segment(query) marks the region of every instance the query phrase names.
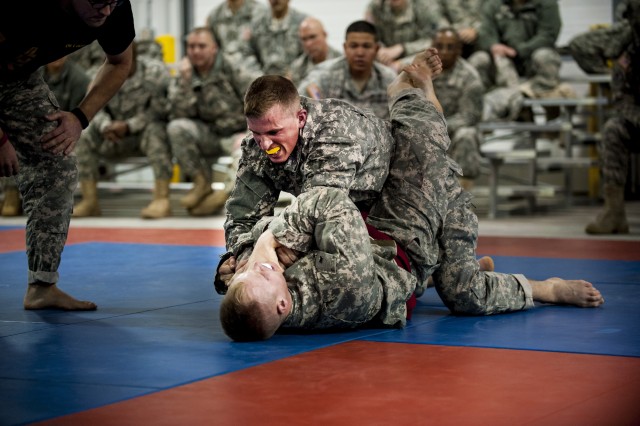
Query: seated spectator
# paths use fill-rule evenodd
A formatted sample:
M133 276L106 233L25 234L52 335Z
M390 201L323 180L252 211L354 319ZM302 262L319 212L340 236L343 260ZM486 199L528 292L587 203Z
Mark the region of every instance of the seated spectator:
M255 62L251 65L250 60L256 61L254 58L249 57L249 40L251 36L252 22L262 15L268 13L268 8L263 4L255 0L226 0L213 9L207 18L206 26L210 28L218 45L220 50L232 64L239 66L243 65L256 66Z
M531 59L536 51L541 50L537 55L546 55L550 57L554 54L554 47L561 28L561 20L557 0L522 0L518 2L506 2L502 0L488 0L483 3L481 11L482 21L478 41L479 51L470 56L469 61L480 73L484 86L488 90L494 87L514 87L518 85L521 78L534 77L536 70L532 65Z
M235 166L228 170L226 180L229 186L228 190L212 192L212 165L222 156L232 156L239 148L240 140L246 135L246 121L243 114L243 98L246 88L257 77L257 73L246 72L235 67L227 61L225 56L220 54L212 32L208 27L198 27L190 31L187 37L187 56L181 62L179 71L169 87L170 119L167 129L172 152L184 175L193 180L193 188L180 200L181 204L191 215L198 216L210 215L218 212L223 208L235 178Z
M479 30L481 25L480 12L481 0L439 0L444 18L457 33L462 43L462 58L468 58L476 49Z
M311 17L307 17L301 23L299 29L299 37L303 46L304 53L300 56L292 63L291 68L290 78L297 86L309 73L313 69L319 64L327 60L341 56L340 52L332 47L327 42L327 34L322 24L318 19Z
M621 56L632 39L632 29L627 14L627 0L621 0L617 6L615 15L616 21L611 26L607 26L578 34L571 39L568 46L571 54L581 69L587 73L592 74L611 74L611 68L608 63L611 59L615 59Z
M448 154L462 167L463 175L459 180L464 189L470 190L473 185L473 181L480 173L481 158L479 148L479 138L476 126L482 118L484 88L477 72L470 64L461 57L462 49L462 42L454 28L445 28L438 31L434 39L433 45L437 50L442 62L443 72L439 77L433 80L434 91L442 106L447 124L447 129L451 142Z
M344 57L333 59L322 64L312 71L298 86L299 94L317 99L334 98L345 100L359 107L371 109L379 118L389 118L388 101L386 88L392 82L396 75L394 70L375 61L379 46L376 27L367 21L355 21L347 27L344 45Z
M162 45L155 39L154 32L151 28L143 28L137 38L137 54L142 57L147 57L164 63L163 49Z
M99 41L95 41L67 56L69 60L78 64L87 74L91 78L93 78L98 69L105 61L105 54L98 42Z
M97 114L88 127L82 134L76 146L76 151L82 200L74 206L73 217L101 216L101 210L98 199L97 184L99 177L99 165L101 161L143 155L148 158L155 178L154 199L141 213L141 217L152 219L170 216L169 185L172 174L172 159L166 134L167 100L167 91L171 75L164 63L138 55L134 44L134 60L128 78L107 105Z
M448 24L445 20L438 0L371 0L368 4L364 19L375 25L378 30L381 46L377 54L377 60L385 65L393 67L397 70L402 66L397 61L414 55L428 47L431 46L432 38L439 27Z
M252 23L253 28L249 42L250 54L254 56L262 74L275 74L283 76L290 76L292 62L303 53L302 43L298 35L298 30L302 21L307 17L307 15L289 6L289 0L269 0L270 6L270 13L263 14Z

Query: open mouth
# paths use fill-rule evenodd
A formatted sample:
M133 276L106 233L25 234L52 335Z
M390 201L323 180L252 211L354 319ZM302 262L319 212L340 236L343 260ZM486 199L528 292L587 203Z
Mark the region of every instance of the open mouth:
M273 266L271 264L267 263L261 263L262 266L272 270L274 270Z

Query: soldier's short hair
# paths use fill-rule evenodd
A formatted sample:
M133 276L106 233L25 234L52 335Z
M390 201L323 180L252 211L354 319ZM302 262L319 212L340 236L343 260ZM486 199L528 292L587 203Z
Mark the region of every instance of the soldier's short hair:
M436 36L440 34L443 34L448 32L452 33L456 41L461 44L463 42L460 38L458 33L453 27L447 26L448 27L443 27L439 28L436 32Z
M220 308L220 319L223 330L228 337L235 341L244 342L268 339L275 333L280 325L280 321L277 315L269 315L268 309L259 301L249 297L245 291L245 282L238 282L228 290L221 303Z
M197 26L199 27L195 27L185 36L185 40L189 35L193 34L197 34L206 33L210 35L212 39L216 42L216 39L214 34L211 28L209 27L201 26Z
M244 99L244 113L247 118L258 118L263 117L274 105L280 105L293 111L299 110L300 106L300 97L294 84L288 79L279 75L264 75L254 80L247 89Z
M373 35L375 42L379 41L378 33L377 29L375 25L367 21L363 20L359 20L352 23L348 26L346 30L345 37L350 33L354 32L363 33L368 33Z

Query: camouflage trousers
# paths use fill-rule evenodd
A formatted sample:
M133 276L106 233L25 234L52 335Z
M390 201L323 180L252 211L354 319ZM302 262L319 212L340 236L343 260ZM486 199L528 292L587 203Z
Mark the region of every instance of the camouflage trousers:
M182 118L171 120L168 125L167 130L172 152L185 175L193 176L200 172L210 181L212 177L212 165L222 156L232 155L235 149L234 147L238 138L237 134L226 136L219 135L215 131L215 127L200 120ZM235 171L231 167L227 173L227 180L235 177ZM234 185L229 182L230 187Z
M629 155L631 151L636 152L640 151L640 116L637 120L632 121L627 118L620 116L609 118L604 126L602 137L598 145L601 167L601 171L604 183L625 187L629 164Z
M172 173L172 157L167 135L165 122L156 121L148 124L140 134L130 135L117 142L105 140L97 127L93 122L83 133L76 147L77 160L80 180L99 180L99 164L101 159L113 160L142 155L147 157L156 179L170 180Z
M570 40L569 47L571 54L581 69L588 73L603 74L610 73L610 68L607 62L608 59L617 59L624 51L632 38L632 34L631 27L627 21L614 23L611 27L605 28L601 28L579 34Z
M40 140L43 135L55 129L57 123L47 121L43 116L56 112L59 107L54 95L43 80L40 73L36 72L24 79L12 82L0 82L0 127L8 133L10 141L17 153L20 170L15 179L23 200L23 208L27 216L26 233L26 248L28 263L28 283L42 282L47 283L56 283L59 277L58 270L62 253L67 237L73 203L73 193L77 184L77 172L75 155L55 155L42 149Z
M521 77L542 79L547 83L550 79L554 81L547 84L555 85L559 83L559 62L561 59L559 55L554 49L548 48L539 48L534 51L530 58L526 58L514 60L506 57L492 57L488 52L482 51L476 52L470 56L468 61L477 69L485 88L500 87L513 87L518 86Z
M451 136L451 145L449 150L449 154L454 161L459 164L462 169L465 178L474 179L480 175L481 157L479 149L479 139L477 129L473 127L462 127L455 130Z
M460 167L446 155L449 144L445 120L432 104L426 101L422 92L413 89L404 91L390 100L392 129L396 144L396 149L387 180L380 199L371 210L368 219L369 223L392 237L407 252L412 264L412 271L417 275L419 286L426 288L427 278L433 274L436 289L446 306L455 314L486 315L525 309L533 306L531 286L524 276L480 271L475 252L477 240L477 217L471 208L471 195L462 190L458 181Z

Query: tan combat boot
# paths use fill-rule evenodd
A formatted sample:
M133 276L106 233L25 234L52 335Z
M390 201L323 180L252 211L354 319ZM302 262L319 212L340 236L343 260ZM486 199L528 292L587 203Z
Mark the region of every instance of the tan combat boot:
M101 210L98 202L97 193L97 181L93 180L87 180L85 181L80 181L80 184L82 199L73 209L72 217L92 217L101 216Z
M210 179L207 179L203 173L199 172L194 176L193 185L192 189L180 200L181 205L186 208L189 209L193 208L199 204L204 198L212 192L211 184Z
M170 184L169 180L159 179L155 181L154 198L148 206L141 210L141 217L147 219L157 219L167 217L171 215L171 209L169 197L169 188Z
M195 207L188 210L189 214L193 216L209 216L220 212L224 207L226 202L229 197L229 193L223 190L219 191L216 191L210 194L202 200L202 202Z
M5 217L9 217L18 216L22 214L22 205L19 192L16 186L6 187L4 193L4 202L2 205L1 215Z
M589 223L584 231L589 234L625 234L629 233L629 228L626 217L624 202L624 187L605 184L604 189L604 198L605 202L603 211L599 213L594 222Z

